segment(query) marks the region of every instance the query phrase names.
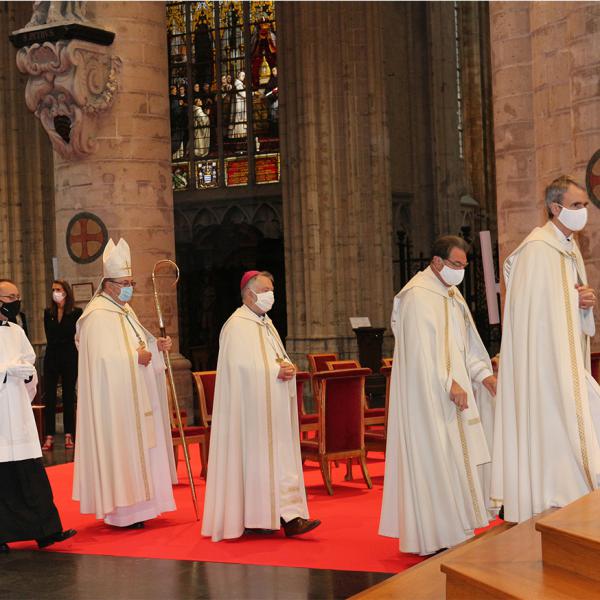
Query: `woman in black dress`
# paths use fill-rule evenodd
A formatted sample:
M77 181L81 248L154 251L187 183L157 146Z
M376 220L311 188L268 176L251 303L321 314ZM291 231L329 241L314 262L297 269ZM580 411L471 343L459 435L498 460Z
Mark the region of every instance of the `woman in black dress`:
M74 447L75 419L75 391L78 363L78 353L74 340L76 329L76 323L82 313L82 309L75 307L71 286L64 280L55 280L52 285L52 292L49 307L44 310L44 324L47 344L44 362L44 393L46 438L41 450L48 451L53 450L55 426L57 386L59 377L62 381L62 394L65 442L65 448L70 450Z

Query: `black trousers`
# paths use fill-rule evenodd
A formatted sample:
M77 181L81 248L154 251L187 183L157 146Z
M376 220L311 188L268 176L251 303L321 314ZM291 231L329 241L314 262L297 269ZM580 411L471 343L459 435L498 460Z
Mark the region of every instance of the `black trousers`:
M75 434L75 389L77 378L77 353L48 350L44 362L44 402L45 406L44 415L46 435L54 435L56 431L56 416L57 388L59 377L62 382L62 393L64 428L65 433Z
M36 540L62 532L62 524L56 507L53 501L53 496L49 481L41 458L9 462L0 462L0 543L31 540Z

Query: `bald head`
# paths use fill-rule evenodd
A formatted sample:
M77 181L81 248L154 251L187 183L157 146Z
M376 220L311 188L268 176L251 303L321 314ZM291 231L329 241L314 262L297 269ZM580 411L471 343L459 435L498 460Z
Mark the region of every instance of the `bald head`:
M0 302L10 302L11 300L5 297L19 296L19 290L16 285L12 280L6 279L0 279ZM15 298L11 298L14 300Z
M0 320L7 320L14 317L14 311L9 311L7 306L5 310L1 309L6 305L20 300L20 295L19 290L15 283L7 279L0 279ZM18 310L20 302L16 306Z

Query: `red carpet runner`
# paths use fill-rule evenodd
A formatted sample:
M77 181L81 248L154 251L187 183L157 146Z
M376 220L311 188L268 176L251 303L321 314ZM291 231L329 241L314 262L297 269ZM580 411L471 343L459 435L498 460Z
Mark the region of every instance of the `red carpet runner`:
M397 540L377 536L382 493L384 464L382 455L373 454L368 464L373 484L373 490L366 489L358 465L354 466L354 482L344 482L345 465L331 469L335 495L328 496L318 468L312 463L305 464L305 479L311 517L322 519L322 525L313 532L299 538L285 538L282 532L272 536L245 536L239 539L214 543L200 535L200 523L195 520L192 502L183 460L179 464L180 484L173 489L178 510L148 522L144 530L121 530L108 526L92 517L78 514L78 503L71 500L73 463L48 468L48 473L64 527L78 529L78 536L47 550L70 553L204 561L264 565L381 572L399 572L420 561L419 556L399 554ZM204 480L196 479L200 512L202 511L205 487ZM193 472L199 473L198 455L193 453ZM31 542L11 545L15 548L32 548Z

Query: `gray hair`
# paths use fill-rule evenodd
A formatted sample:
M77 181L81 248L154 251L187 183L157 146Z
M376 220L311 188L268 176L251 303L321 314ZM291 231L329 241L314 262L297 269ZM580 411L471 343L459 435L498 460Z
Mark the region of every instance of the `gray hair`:
M581 190L586 191L580 184L571 177L567 175L561 175L561 176L552 181L545 189L545 205L547 213L549 219L553 218L553 214L550 207L555 203L562 206L563 198L564 194L568 189L572 185Z
M270 272L266 271L262 271L255 275L254 277L250 278L244 287L241 291L241 297L243 301L246 290L250 289L251 284L256 281L258 277L262 276L267 278L274 283L274 277Z

